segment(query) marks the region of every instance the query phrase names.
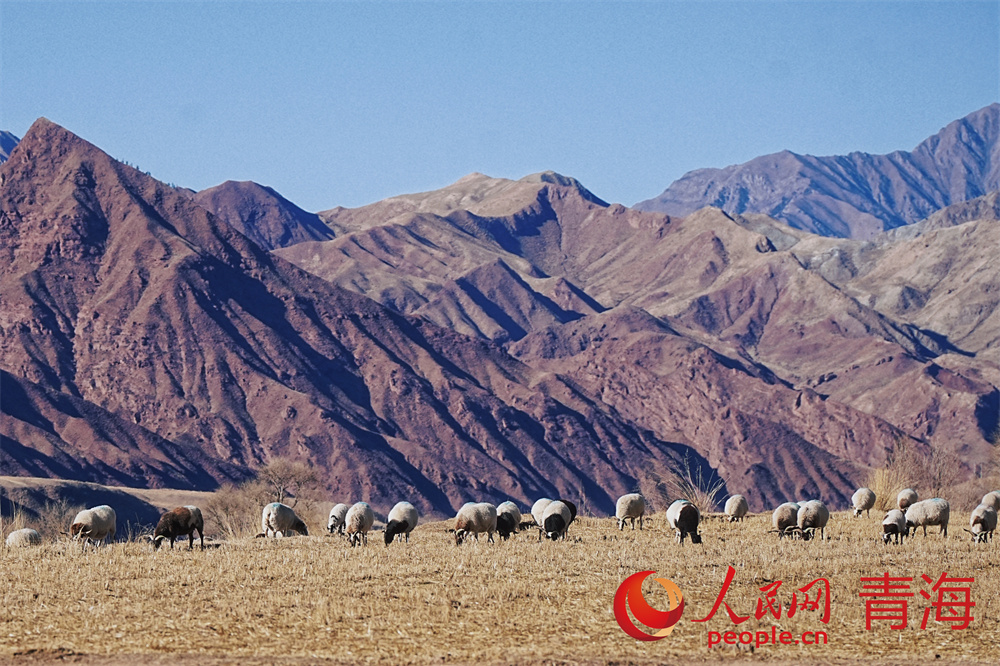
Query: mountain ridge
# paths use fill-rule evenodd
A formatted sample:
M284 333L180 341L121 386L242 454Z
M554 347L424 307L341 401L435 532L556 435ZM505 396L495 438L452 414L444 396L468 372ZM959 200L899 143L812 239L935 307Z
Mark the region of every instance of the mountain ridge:
M985 195L1000 188L1000 104L994 103L951 123L910 151L897 151L881 156L856 151L847 155L818 157L785 151L758 157L742 164L715 169L699 169L685 174L657 197L636 203L634 208L683 216L710 204L731 214L762 213L778 218L793 227L828 236L867 239L885 231L916 222L949 205Z

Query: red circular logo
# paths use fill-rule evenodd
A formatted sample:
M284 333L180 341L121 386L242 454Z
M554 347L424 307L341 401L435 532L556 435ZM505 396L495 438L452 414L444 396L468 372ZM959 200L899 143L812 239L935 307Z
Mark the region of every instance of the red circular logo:
M647 603L641 591L643 581L655 571L643 571L630 576L623 581L616 592L613 604L614 615L620 627L630 636L638 640L651 641L662 639L670 634L683 613L684 603L683 595L679 587L670 580L663 578L654 578L667 592L671 603L668 611L658 611ZM628 615L629 609L637 621L658 632L650 635L637 628Z

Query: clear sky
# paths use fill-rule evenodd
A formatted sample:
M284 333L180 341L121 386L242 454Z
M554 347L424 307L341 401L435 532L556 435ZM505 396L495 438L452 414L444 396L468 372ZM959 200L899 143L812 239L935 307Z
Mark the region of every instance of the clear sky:
M440 188L473 171L511 179L549 169L578 178L599 197L628 205L655 196L690 169L725 166L784 149L815 155L908 150L952 121L1000 99L1000 1L973 2L496 2L370 3L22 2L3 0L0 4L0 127L21 136L42 115L165 181L200 190L232 178L270 185L307 210L360 205L398 194Z

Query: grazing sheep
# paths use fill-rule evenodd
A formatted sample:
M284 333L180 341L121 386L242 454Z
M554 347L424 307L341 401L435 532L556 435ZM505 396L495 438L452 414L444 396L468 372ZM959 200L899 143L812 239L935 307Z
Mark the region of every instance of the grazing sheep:
M950 514L950 507L946 500L939 498L935 498L917 502L909 506L905 513L908 530L913 530L917 527L923 527L923 533L926 537L928 525L939 525L941 529L941 535L947 538L947 530Z
M829 521L830 513L828 509L822 501L818 500L809 500L799 506L796 519L797 529L803 540L808 540L815 536L816 531L819 530L821 540L825 539L825 527Z
M488 533L488 542L494 542L493 534L497 528L497 511L494 505L487 503L473 503L469 502L462 506L456 517L454 532L455 542L459 546L469 534L473 535L478 542L479 533Z
M569 504L561 500L557 500L547 505L543 515L542 528L547 538L554 540L561 538L565 539L566 532L569 526L574 519Z
M852 495L852 503L855 517L860 517L862 512L866 512L866 516L870 517L870 509L874 507L876 496L872 490L866 487L861 487Z
M415 527L418 521L418 513L415 507L409 502L402 501L393 506L387 518L387 523L384 532L384 541L387 546L391 543L394 538L398 536L401 541L405 535L406 542L408 542L409 534Z
M639 529L643 530L643 521L646 505L645 501L642 495L638 493L631 493L621 496L616 503L616 516L618 523L619 530L622 531L627 520L630 521L632 530L634 530L637 517L639 521Z
M993 534L997 527L998 515L997 511L991 506L984 504L980 504L973 511L970 517L970 530L965 530L972 534L973 541L979 543L986 543L987 539L992 540Z
M883 529L883 533L882 537L883 543L887 544L894 538L897 545L908 535L908 530L904 513L898 509L893 509L887 512L882 522Z
M730 522L740 521L742 522L749 510L748 502L744 495L739 494L729 497L725 504L724 511Z
M900 510L905 512L908 508L910 506L918 501L918 496L915 490L908 488L899 492L897 499L897 505Z
M547 498L540 498L533 504L530 512L536 525L540 528L542 527L542 521L545 508L554 500Z
M345 530L352 547L362 544L367 546L367 535L374 523L375 519L374 513L369 504L365 502L356 502L349 510L345 518Z
M1000 512L1000 490L996 490L988 493L983 497L981 504L992 507L995 511Z
M256 537L285 537L290 536L289 532L297 532L308 537L308 531L303 521L299 519L292 508L279 502L274 502L265 506L262 512L262 532Z
M113 508L107 505L102 505L81 511L75 517L70 528L70 534L74 540L83 539L84 547L89 540L97 543L106 540L110 541L116 533L116 514Z
M42 537L37 531L31 528L25 528L13 531L7 536L5 543L8 548L18 548L35 546L42 544Z
M171 548L173 548L176 539L187 534L189 538L189 549L193 549L193 540L195 530L199 533L202 551L204 547L204 520L201 510L195 506L188 505L178 507L162 515L154 530L152 538L154 549L158 549L164 540L169 539Z
M799 504L795 502L786 502L777 507L772 514L772 524L774 528L773 532L777 532L780 539L787 535L791 536L793 531L797 526L797 517L799 508Z
M692 544L702 544L702 538L697 530L700 522L700 512L694 504L687 500L680 499L675 501L667 508L667 521L671 528L675 530L677 542L683 545L685 537L690 535Z
M335 533L344 534L345 520L350 507L344 503L338 503L330 511L328 522L328 532L332 534Z
M507 540L511 534L516 533L521 521L521 514L519 509L516 504L510 501L506 501L497 506L497 531L502 539Z

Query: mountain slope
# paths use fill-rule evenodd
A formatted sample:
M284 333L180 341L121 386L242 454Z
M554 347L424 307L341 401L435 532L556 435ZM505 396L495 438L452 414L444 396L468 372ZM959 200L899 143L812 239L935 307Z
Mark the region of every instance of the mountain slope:
M844 156L817 157L783 152L756 158L749 162L720 169L700 169L684 175L655 198L637 203L637 209L684 216L711 204L731 214L764 213L795 227L823 235L865 239L884 231L917 222L944 207L1000 189L1000 104L993 104L952 123L909 152L898 151L884 156L857 152Z
M306 241L331 240L335 235L316 215L305 211L283 197L271 188L252 182L228 181L220 185L193 194L194 201L228 223L262 248L270 250Z
M932 444L961 452L969 461L985 460L991 449L990 415L996 390L991 329L996 272L988 269L995 225L964 225L935 233L936 248L887 236L871 242L827 238L794 229L764 215L731 215L709 207L681 219L599 203L575 183L507 181L474 175L438 192L404 196L354 210L338 209L321 213L341 234L334 242L302 244L278 251L302 267L396 308L469 333L516 343L561 323L571 328L600 311L623 306L639 308L665 321L679 335L734 362L764 369L784 384L885 419L903 431ZM559 321L526 318L522 288L511 284L487 300L493 315L485 315L457 285L462 276L495 267L498 260L513 270L525 285L542 276L561 279L597 304L591 313L576 308L571 319ZM750 411L765 421L786 422L764 402ZM988 203L967 202L965 213L954 211L953 220L990 208ZM649 428L649 421L617 402L614 407ZM503 214L487 218L459 207L472 201L476 210ZM591 381L589 394L606 401L606 389ZM543 366L579 379L572 366ZM704 439L692 444L708 457L711 450ZM725 408L724 400L705 412L705 419ZM812 444L816 435L800 428L798 434ZM652 429L662 437L672 437L670 429ZM948 301L948 290L964 296ZM536 357L521 355L534 366ZM400 213L399 200L409 202Z
M0 288L5 304L0 330L0 365L18 382L29 382L83 402L182 447L198 448L222 469L254 467L280 454L317 464L333 498L368 500L383 508L405 496L427 513L448 514L465 500L514 498L523 503L540 495L561 495L582 501L594 510L609 511L619 493L655 482L687 456L700 468L706 463L687 446L658 439L560 379L517 362L497 346L402 316L309 274L268 253L180 193L115 160L69 132L43 119L37 121L0 170ZM79 460L94 443L85 430L41 433L28 427L30 411L3 403L5 428L23 452L35 450L56 436L60 450Z

